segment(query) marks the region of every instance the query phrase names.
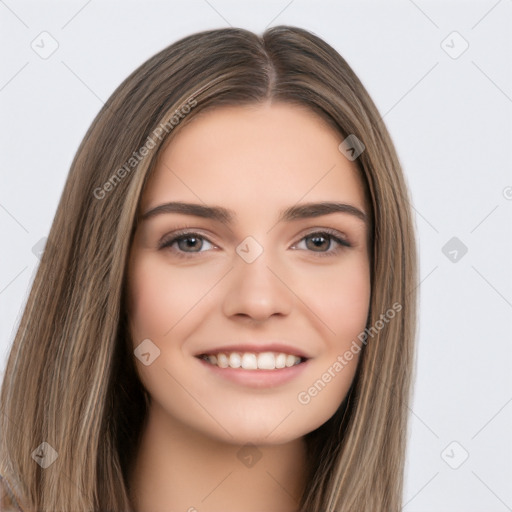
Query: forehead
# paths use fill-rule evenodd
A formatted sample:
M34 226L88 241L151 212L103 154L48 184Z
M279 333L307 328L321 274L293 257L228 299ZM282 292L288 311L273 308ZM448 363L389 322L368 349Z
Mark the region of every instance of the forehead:
M264 200L267 208L273 205L282 207L301 201L315 201L342 200L364 209L365 205L364 190L357 166L343 155L337 147L344 138L322 118L307 108L290 104L279 103L275 104L266 103L254 105L221 107L197 114L187 125L180 129L159 156L156 166L142 198L142 209L151 208L162 202L173 200L189 200L228 205L236 210L252 207L256 215Z

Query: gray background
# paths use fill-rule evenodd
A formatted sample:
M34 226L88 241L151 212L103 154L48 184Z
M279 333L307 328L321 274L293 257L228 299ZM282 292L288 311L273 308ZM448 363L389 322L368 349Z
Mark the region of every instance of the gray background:
M511 60L512 1L442 2L404 0L392 2L317 2L296 0L248 2L198 0L185 2L81 1L56 2L0 0L0 71L1 139L0 234L0 358L2 371L37 264L38 241L47 236L72 158L91 121L118 84L148 57L185 35L206 29L237 25L261 33L268 25L291 24L311 30L335 47L353 67L381 111L394 140L412 193L420 251L421 276L417 376L414 398L409 405L411 417L403 511L497 512L512 510L512 385L509 369L511 362L512 263L511 220L512 215L511 134L512 91Z

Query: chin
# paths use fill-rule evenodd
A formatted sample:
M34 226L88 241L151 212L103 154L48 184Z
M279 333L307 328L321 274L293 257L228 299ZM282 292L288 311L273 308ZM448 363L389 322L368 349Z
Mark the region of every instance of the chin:
M313 418L305 418L301 423L297 417L297 411L288 411L277 417L271 417L267 416L262 422L261 414L258 421L251 418L245 421L225 421L222 423L227 429L217 428L213 431L209 430L203 430L204 434L218 441L229 444L238 445L252 444L257 445L277 445L289 443L303 437L319 427L327 421L332 415L328 414L325 418L315 417L315 421L311 421Z

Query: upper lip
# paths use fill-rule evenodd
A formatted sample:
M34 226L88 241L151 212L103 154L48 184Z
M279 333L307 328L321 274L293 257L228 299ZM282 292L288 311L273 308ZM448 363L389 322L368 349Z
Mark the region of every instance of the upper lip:
M249 343L247 344L238 344L217 346L214 348L209 348L196 353L196 356L205 355L211 355L221 353L239 352L242 353L246 352L253 353L273 352L278 353L283 353L292 355L306 359L312 357L302 350L291 345L280 343L263 343L253 344Z

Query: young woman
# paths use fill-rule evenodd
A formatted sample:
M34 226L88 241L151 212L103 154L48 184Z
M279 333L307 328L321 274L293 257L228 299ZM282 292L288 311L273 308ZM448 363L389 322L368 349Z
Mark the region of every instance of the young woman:
M186 37L155 55L129 76L111 96L89 129L73 162L34 283L9 356L1 392L0 472L5 510L70 511L309 512L400 511L407 422L414 356L417 271L415 240L407 188L393 144L372 100L345 60L320 38L302 29L282 26L269 29L261 37L242 29L211 30Z

